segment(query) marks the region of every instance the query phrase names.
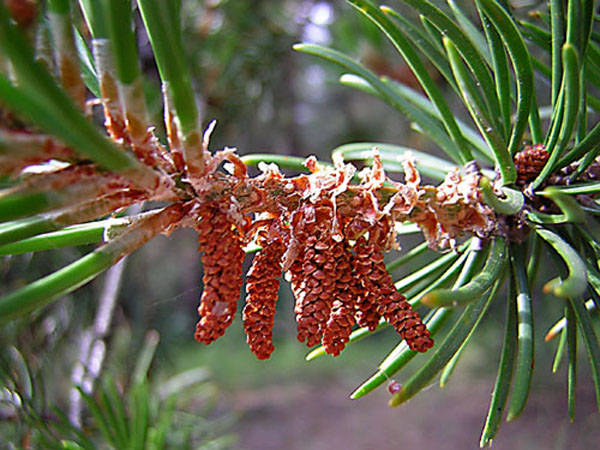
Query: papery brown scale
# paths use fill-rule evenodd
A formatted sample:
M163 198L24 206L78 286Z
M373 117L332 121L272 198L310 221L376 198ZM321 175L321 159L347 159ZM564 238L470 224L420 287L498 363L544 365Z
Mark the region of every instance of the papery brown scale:
M125 119L122 113L119 100L118 88L114 76L110 73L101 67L99 76L100 82L100 89L102 96L102 101L105 121L104 125L112 140L118 142L122 141L127 142L129 141Z
M74 155L72 151L50 136L41 135L23 131L12 130L8 130L0 128L0 175L15 175L28 166L45 162L51 159L67 161L72 160ZM10 148L19 148L19 152L6 152ZM0 107L0 116L2 111Z
M137 139L131 135L131 147L138 160L150 167L160 167L169 172L174 172L174 164L172 156L167 152L157 140L152 129L145 129L141 138ZM134 115L126 115L127 123L131 130L132 124L136 127L143 127L144 125L140 123ZM132 131L129 132L133 135Z
M72 59L70 55L64 55L59 58L58 66L62 84L64 88L71 96L76 103L81 106L85 104L85 85L83 84L79 69L77 62Z
M88 180L91 178L102 178L107 183L118 183L118 187L123 188L129 186L116 175L111 174L99 175L95 166L90 164L86 164L78 165L74 164L55 171L39 174L29 175L24 181L13 190L28 188L43 191L51 191L58 190L64 187L72 186L83 180Z

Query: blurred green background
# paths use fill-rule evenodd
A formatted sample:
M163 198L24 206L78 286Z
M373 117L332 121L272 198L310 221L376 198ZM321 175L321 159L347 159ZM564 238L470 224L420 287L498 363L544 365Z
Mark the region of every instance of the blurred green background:
M400 409L388 409L386 388L356 402L348 399L350 392L373 372L383 357L398 343L398 338L390 329L349 347L339 358L324 357L308 363L303 360L308 350L296 341L292 297L287 284L282 283L274 330L276 350L270 360L258 362L246 347L240 315L222 339L206 348L192 339L203 273L193 231L181 229L168 238L159 237L127 260L113 320L106 338L105 373L110 373L119 386L126 386L150 330L157 330L160 340L149 372L154 394L180 373L196 374L195 388L187 388L183 380L177 401L178 417L168 441L170 448L179 448L191 432L193 448L233 448L254 450L287 449L331 449L476 448L494 381L504 325L504 304L495 304L470 344L448 386L442 391L435 385ZM358 141L381 141L433 151L426 140L383 103L337 84L338 69L313 58L293 52L291 46L299 40L329 45L355 56L377 72L413 86L410 73L381 34L342 1L288 0L183 0L182 11L186 44L196 89L204 105L204 118L219 121L211 142L212 150L234 145L242 153L276 153L327 159L331 150L341 144ZM16 349L30 372L37 411L45 411L50 404L68 410L73 365L77 362L83 334L94 320L104 279L99 279L35 315L35 321L19 321L3 326L0 337L5 356L3 364L13 371L16 359L11 349ZM557 449L594 448L600 441L599 426L587 364L581 364L576 424L568 423L564 370L550 374L555 342L537 346L532 397L522 418L503 426L493 446L497 449ZM0 259L3 293L39 277L89 251L83 248ZM156 72L146 35L138 35L144 70L149 81L151 110L160 124L161 105ZM537 307L536 332L541 339L563 310L559 300L537 294L534 300ZM4 395L0 413L0 434L7 443L25 435ZM418 240L411 238L400 241L404 249L410 249ZM401 383L412 371L411 365L396 378Z

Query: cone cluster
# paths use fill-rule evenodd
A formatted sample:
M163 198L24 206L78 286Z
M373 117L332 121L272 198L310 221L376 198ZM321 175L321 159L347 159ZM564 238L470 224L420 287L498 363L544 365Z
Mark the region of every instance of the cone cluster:
M360 209L337 211L331 197L324 191L321 196L302 203L287 220L272 215L268 220L257 221L252 231L248 231L262 248L255 256L247 274L246 303L243 312L244 328L251 351L260 359L269 358L273 351L273 326L280 274L285 270L295 297L295 310L297 325L297 339L309 346L323 344L327 353L337 356L344 348L355 324L374 330L382 318L388 321L413 350L424 352L433 345L429 332L417 313L396 289L383 261L383 252L389 249L392 223L388 217L366 220ZM205 205L199 213L201 218L198 226L200 249L203 253L204 273L204 288L199 309L200 318L194 335L198 341L208 344L221 336L232 321L241 283L241 270L243 257L241 232L216 205ZM332 230L332 224L337 224L337 230Z
M241 172L206 183L204 197L218 200L199 202L194 210L194 220L185 223L198 231L204 269L204 288L198 310L200 316L195 335L198 341L207 344L221 336L233 320L242 285L243 246L253 241L263 247L255 256L247 275L246 304L243 310L244 328L251 351L260 359L269 358L273 351L273 325L281 274L285 274L295 298L294 308L298 340L311 347L322 343L327 353L337 356L345 347L355 326L375 330L382 321L388 322L414 351L425 352L434 345L430 334L419 315L395 288L394 283L384 264L384 252L397 248L394 223L412 220L420 226L432 248L452 247L456 238L466 232L486 236L493 229L494 213L478 196L479 173L475 170L464 173L452 171L441 185L435 188L421 186L419 175L411 159L405 162L405 184L393 182L386 178L381 161L375 151L373 167L360 172L360 184L352 183L355 167L337 159L333 168L325 167L310 157L305 163L311 174L286 179L274 165L262 167L263 174L251 179ZM231 159L233 155L224 151L223 156ZM392 188L383 186L386 179Z

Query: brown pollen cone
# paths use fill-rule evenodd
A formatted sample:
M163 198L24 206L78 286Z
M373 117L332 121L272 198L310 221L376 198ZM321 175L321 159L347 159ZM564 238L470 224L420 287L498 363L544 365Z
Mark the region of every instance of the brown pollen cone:
M396 290L392 279L382 262L378 263L378 271L382 274L379 280L378 299L378 305L379 313L398 333L406 342L411 350L420 352L424 352L433 346L433 341L428 330L418 314L407 301L405 297Z
M257 240L263 248L255 256L247 276L246 287L246 304L243 310L244 329L247 336L247 342L252 352L260 359L268 359L274 350L272 330L274 322L275 309L279 285L279 278L281 274L281 259L287 247L287 238L278 234L280 227L274 222L269 227L269 232L267 236L263 236Z
M375 329L380 317L384 318L398 333L406 342L410 349L415 351L424 352L433 346L433 341L428 330L417 312L412 309L411 305L407 302L405 297L396 290L392 279L383 262L383 245L381 237L386 237L386 227L379 224L369 230L370 236L369 241L363 236L358 240L355 249L357 256L357 270L365 290L374 294L375 300L374 305L358 305L364 307L371 306L364 312L359 309L359 313L369 318L369 329Z
M434 342L430 335L429 331L417 312L413 310L411 306L403 295L396 291L390 278L391 285L388 286L384 285L380 291L382 302L380 307L383 316L405 341L411 350L421 352L425 352L433 346Z
M336 243L331 236L330 226L333 215L333 209L330 199L321 199L314 205L305 205L303 219L299 225L302 229L295 230L295 234L302 237L302 249L301 254L291 267L290 271L292 276L292 290L296 298L295 310L298 327L297 339L301 342L305 342L307 346L314 346L320 342L332 308L336 292L336 262L334 250Z
M379 281L387 272L383 263L383 255L379 246L368 242L365 236L361 236L356 242L354 248L355 252L354 265L354 269L357 283L362 287L356 300L356 316L358 325L362 327L367 327L373 332L379 323L380 315L377 304L378 300Z
M209 204L202 206L199 213L200 221L196 226L198 232L199 250L203 253L202 260L204 268L204 275L203 279L204 287L198 311L201 318L197 324L194 336L196 340L205 344L209 344L224 334L225 330L233 321L242 285L242 264L245 256L242 246L242 238L227 217L216 205Z
M303 283L300 289L300 295L296 302L295 310L298 327L298 340L309 346L317 345L321 340L323 329L327 322L335 297L336 290L335 277L335 260L331 253L331 248L334 244L332 239L328 237L323 237L319 239L315 236L309 236L301 268L303 275Z
M356 322L355 317L356 308L355 299L359 296L362 291L356 282L354 273L353 273L351 260L353 257L345 243L337 243L333 250L336 262L336 281L335 279L336 292L330 315L323 332L322 342L326 352L334 356L338 356L345 346L348 341L353 327Z
M543 144L538 144L531 146L526 146L524 150L516 154L514 158L515 167L517 172L517 183L524 184L530 181L533 181L542 170L550 156Z

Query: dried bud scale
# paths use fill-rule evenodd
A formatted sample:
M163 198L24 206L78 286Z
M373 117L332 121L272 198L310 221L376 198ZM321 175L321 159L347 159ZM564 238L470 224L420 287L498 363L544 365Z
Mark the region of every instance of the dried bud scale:
M491 235L496 226L497 220L494 212L483 200L478 186L481 175L476 171L470 171L464 174L457 170L451 170L442 184L436 187L427 187L429 194L421 197L415 208L423 213L425 226L421 227L431 247L446 248L449 244L451 248L457 237L467 233L475 235L483 238ZM421 226L421 218L412 218L415 222Z

